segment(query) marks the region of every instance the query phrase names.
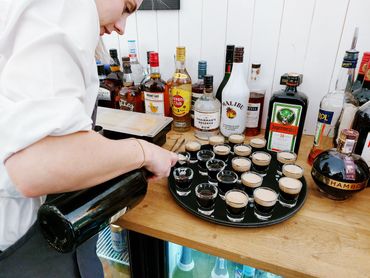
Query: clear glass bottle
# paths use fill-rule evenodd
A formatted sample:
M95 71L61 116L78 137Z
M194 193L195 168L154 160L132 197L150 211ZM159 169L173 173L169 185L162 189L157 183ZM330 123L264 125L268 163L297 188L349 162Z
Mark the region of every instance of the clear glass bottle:
M182 248L181 256L172 274L172 278L194 278L198 277L194 267L196 266L192 257L192 249L191 249L184 246Z
M245 135L250 136L255 136L260 134L262 117L264 102L264 98L266 90L265 86L261 82L260 76L261 68L261 64L255 63L251 65L251 71L250 80L248 85L250 90L250 94L247 112L246 117L247 115Z
M154 114L164 116L168 116L170 107L169 106L169 96L165 94L165 81L161 80L161 75L159 69L159 58L157 52L150 52L150 76L149 80L145 82L142 86L142 91L144 95L145 109L145 113Z
M217 256L216 261L211 273L211 278L229 278L229 273L227 267L227 260L224 259Z
M191 126L191 117L190 113L191 105L191 95L192 85L191 78L186 69L185 64L185 47L176 47L176 69L172 81L170 85L170 95L172 107L173 125L173 131L184 132L190 130Z
M355 113L357 112L359 104L357 99L353 96L352 90L357 62L358 58L358 51L354 50L348 50L346 52L344 61L342 66L347 68L348 73L347 74L348 79L344 80L338 79L337 83L338 82L342 82L344 83L336 86L341 88L345 87L344 94L344 102L342 111L339 119L335 126L334 137L333 142L335 147L339 139L340 134L343 129L351 128ZM343 64L347 64L345 66Z
M201 97L197 99L194 105L194 118L195 136L202 140L208 140L212 136L217 135L219 132L221 103L214 97L213 92L213 75L204 75L204 92Z
M222 105L220 131L225 137L229 137L232 134L240 134L245 131L246 123L246 115L250 92L246 80L246 75L244 71L243 61L244 51L244 47L235 47L233 69L229 79L226 85L222 91Z
M139 63L138 59L136 43L136 40L128 40L129 55L131 64L132 75L135 85L140 85L141 82L145 76L144 74L144 70L143 66Z
M323 98L320 103L320 108L319 110L316 128L313 145L308 157L308 162L311 166L316 156L325 150L333 147L333 138L335 134L335 127L337 124L343 108L344 97L348 82L352 77L352 71L353 65L351 52L346 52L345 56L343 60L341 69L339 73L335 88L333 91L329 91Z
M368 166L361 156L353 153L359 136L358 132L352 129L343 129L338 140L338 145L336 149L331 149L323 152L316 157L313 163L311 174L313 179L321 192L326 196L332 199L339 200L343 200L348 198L365 188L369 179L369 170Z
M298 153L308 106L308 101L307 96L303 93L298 91L297 88L300 85L302 78L299 74L293 73L288 73L286 83L286 88L274 93L270 100L266 127L265 138L267 142L266 148L271 151L290 151L296 153ZM285 74L281 79L281 84L284 84Z
M207 62L202 60L198 62L198 81L194 84L192 86L192 106L191 111L192 125L194 125L194 105L197 99L198 99L203 95L204 89L204 81L203 79L204 77L207 73Z
M225 67L225 73L223 79L218 88L216 93L216 97L221 103L222 99L222 92L230 77L232 70L233 65L233 61L235 46L233 45L228 45L226 46Z

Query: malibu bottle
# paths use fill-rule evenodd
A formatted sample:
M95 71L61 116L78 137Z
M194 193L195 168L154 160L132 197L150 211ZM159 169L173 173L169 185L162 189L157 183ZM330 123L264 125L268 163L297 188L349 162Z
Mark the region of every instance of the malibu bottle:
M267 143L267 149L273 151L291 151L298 152L303 131L304 124L308 105L308 101L306 95L297 91L297 87L301 84L302 79L300 75L295 73L289 73L286 80L286 88L280 91L274 93L270 100L268 114L265 136ZM285 75L281 78L281 84L285 83L283 80Z

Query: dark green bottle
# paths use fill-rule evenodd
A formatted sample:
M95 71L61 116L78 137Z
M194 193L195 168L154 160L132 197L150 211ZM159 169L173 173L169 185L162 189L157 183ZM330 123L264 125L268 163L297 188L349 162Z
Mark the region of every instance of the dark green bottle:
M232 69L233 63L233 59L235 46L233 45L227 45L226 50L225 72L224 78L219 86L217 91L216 93L216 97L221 103L222 97L222 93L223 89L227 83L229 79Z

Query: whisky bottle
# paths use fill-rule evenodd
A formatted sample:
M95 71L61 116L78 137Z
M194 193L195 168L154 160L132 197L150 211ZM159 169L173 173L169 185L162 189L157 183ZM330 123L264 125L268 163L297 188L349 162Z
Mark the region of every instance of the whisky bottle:
M98 102L98 106L110 108L114 108L113 104L112 99L114 99L114 95L110 90L110 88L105 85L105 81L106 77L105 73L104 66L103 64L98 64L97 67L99 82L98 96L97 97Z
M358 139L359 133L352 129L343 129L339 137L337 149L331 149L323 152L316 157L313 163L311 174L313 179L321 192L326 196L332 199L339 200L343 200L348 198L365 188L369 179L369 170L368 166L361 156L353 153Z
M297 88L300 84L302 80L301 75L294 73L288 73L286 83L286 88L280 91L274 93L270 100L268 114L265 136L267 143L267 149L273 151L291 151L297 153L299 149L308 105L308 100L305 94L297 91ZM281 83L284 84L283 80L286 76L282 76Z
M140 85L140 84L144 77L144 70L143 66L139 63L137 53L136 40L128 40L128 44L129 54L131 66L132 73L132 77L136 86Z
M175 131L184 132L190 130L191 124L191 117L190 113L191 105L191 95L192 85L190 76L187 71L185 65L185 47L176 47L176 69L172 81L170 89L170 95L172 102L173 129Z
M313 145L308 157L308 162L311 166L316 156L325 150L330 149L333 145L333 138L335 134L335 127L337 124L343 108L344 97L347 86L348 80L352 78L351 74L353 65L351 59L352 55L350 52L346 52L345 56L342 63L342 66L337 79L335 88L333 91L329 91L323 98L320 103L320 107L316 127Z
M119 72L121 68L120 67L120 61L119 61L117 49L110 49L109 51L111 59L110 64L110 68L111 72Z
M213 75L204 75L204 92L201 97L197 99L194 105L194 118L195 136L202 140L208 140L212 136L219 134L220 118L220 114L221 104L213 95Z
M348 78L346 82L344 93L344 102L342 111L339 119L335 127L334 135L334 139L333 141L335 147L338 141L338 138L342 130L345 129L351 128L354 116L357 111L359 104L357 100L354 96L352 92L352 88L354 81L355 72L358 58L358 51L354 50L347 50L346 53L345 58L343 63L347 63L346 67L348 71Z
M246 117L247 117L246 122L246 126L245 135L250 136L255 136L260 134L262 117L264 102L264 98L266 90L265 86L261 83L260 76L261 68L261 64L251 64L251 73L249 83L248 85L250 90L250 94Z
M192 249L191 249L184 246L182 248L181 256L172 274L172 278L194 278L198 277L197 273L196 272L195 265L194 261L192 257Z
M135 86L134 81L132 75L131 66L129 57L123 57L122 60L124 77L123 75L124 82L123 80L123 86L119 93L120 98L119 102L119 106L121 110L131 111L138 112L144 112L143 106L143 102L139 86Z
M233 45L227 45L226 48L226 55L225 60L226 58L225 65L225 73L222 81L217 90L216 95L216 97L221 103L222 99L222 92L230 77L232 71L233 63L234 52L235 46Z
M168 116L170 107L169 106L169 96L165 94L165 81L161 80L161 75L159 69L159 58L157 52L150 52L150 79L143 84L142 88L144 96L145 108L145 113L150 114L154 114L164 116Z
M353 129L359 132L359 138L354 151L356 154L361 155L362 159L367 163L368 167L370 167L370 102L369 100L366 104L362 105L356 113L353 124Z
M204 77L207 73L207 62L205 61L199 61L198 64L198 82L192 85L192 98L191 105L192 103L191 112L191 117L192 125L194 125L194 105L197 99L198 99L203 95L204 89L204 81L203 79Z
M129 209L137 205L146 194L147 186L146 175L143 170L135 170L93 187L84 190L62 194L49 202L44 203L39 209L38 214L38 219L42 233L50 245L60 252L68 252L72 251L78 246L99 232L112 222L114 222Z
M222 92L222 99L220 132L226 137L228 137L232 134L240 134L244 132L246 125L246 115L250 92L246 81L243 64L244 47L236 47L235 49L233 63L233 70L227 83Z

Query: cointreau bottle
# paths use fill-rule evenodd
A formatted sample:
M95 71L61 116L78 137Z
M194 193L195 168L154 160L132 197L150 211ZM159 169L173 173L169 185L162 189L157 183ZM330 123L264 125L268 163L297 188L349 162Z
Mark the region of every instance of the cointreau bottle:
M343 200L349 198L355 193L363 190L366 186L369 179L369 169L367 164L361 157L360 155L353 154L358 139L359 133L352 129L343 129L339 137L337 148L328 150L318 155L314 161L311 173L313 179L321 192L326 196L332 199L339 200Z
M274 93L270 100L266 127L265 138L267 142L267 149L273 151L291 151L297 153L299 149L308 105L308 100L305 94L301 92L298 92L297 88L301 82L301 75L294 73L289 73L287 77L285 89ZM280 81L282 82L285 77L285 74Z

